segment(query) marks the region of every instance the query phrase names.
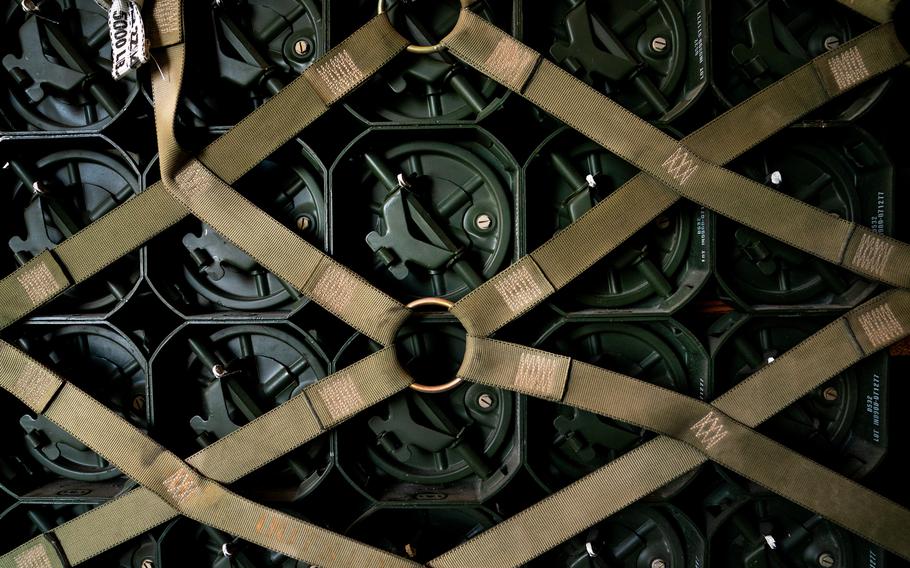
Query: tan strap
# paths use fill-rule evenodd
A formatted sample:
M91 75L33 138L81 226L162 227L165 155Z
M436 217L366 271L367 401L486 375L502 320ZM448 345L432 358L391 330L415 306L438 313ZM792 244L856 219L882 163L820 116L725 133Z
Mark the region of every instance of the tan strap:
M896 7L900 0L836 0L841 4L860 14L880 23L890 21Z
M427 563L431 568L453 568L476 567L515 568L524 564L636 501L702 464L707 459L687 444L665 437L659 437L627 453L531 507L481 533L477 536Z
M906 558L910 558L910 542L905 531L910 524L910 511L766 437L710 404L658 386L561 356L522 346L489 339L470 337L468 341L465 360L457 376L470 381L540 397L561 399L564 404L628 423L662 434L688 444L708 458L851 531ZM817 352L817 357L825 357L825 352Z
M90 447L177 511L189 518L294 558L327 567L376 566L415 568L417 564L350 539L245 499L208 478L150 439L142 432L70 383L65 383L50 371L6 343L0 343L0 353L5 361L14 361L18 369L26 369L27 374L51 375L62 384L43 413L46 418ZM3 367L0 372L8 375L10 367ZM5 386L9 382L4 379L0 385Z
M191 160L177 175L169 189L170 193L192 212L270 271L324 308L381 345L390 345L402 323L410 315L410 310L282 225L231 188L197 160Z
M725 164L801 116L850 89L905 61L907 56L891 24L883 25L816 59L705 126L682 142L672 139L546 60L529 48L474 14L464 10L455 30L443 41L455 55L513 90L644 171L515 266L504 271L459 301L453 310L469 327L469 333L487 336L561 288L683 196L796 247L874 279L902 286L910 285L910 246L840 219L713 164ZM857 56L862 60L861 73L850 70Z

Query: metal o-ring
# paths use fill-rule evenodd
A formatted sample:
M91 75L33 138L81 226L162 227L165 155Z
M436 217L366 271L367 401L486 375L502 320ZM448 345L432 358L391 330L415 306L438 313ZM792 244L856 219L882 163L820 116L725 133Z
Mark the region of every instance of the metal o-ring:
M446 50L446 47L440 43L429 46L425 46L410 44L406 47L406 50L411 53L420 54L431 54ZM386 0L378 0L377 15L386 14L385 5Z
M463 382L462 378L457 377L444 384L428 386L416 382L409 385L411 389L424 394L438 394L447 392L454 389ZM406 307L410 309L429 306L442 307L449 311L455 304L445 298L431 297L411 301Z

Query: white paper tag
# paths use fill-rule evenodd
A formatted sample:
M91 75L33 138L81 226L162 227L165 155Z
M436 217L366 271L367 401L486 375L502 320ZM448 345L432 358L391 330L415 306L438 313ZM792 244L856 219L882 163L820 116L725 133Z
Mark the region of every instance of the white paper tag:
M137 68L149 60L149 48L139 7L133 0L112 0L109 12L109 28L112 52L112 75L115 79L119 79L132 69Z

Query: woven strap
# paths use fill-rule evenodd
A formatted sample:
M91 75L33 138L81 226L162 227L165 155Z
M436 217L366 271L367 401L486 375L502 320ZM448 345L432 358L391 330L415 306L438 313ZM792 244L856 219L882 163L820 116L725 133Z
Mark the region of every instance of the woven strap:
M513 344L471 336L459 376L465 379L558 402L658 432L753 481L906 558L910 558L910 543L905 534L910 522L909 511L751 429L839 371L886 345L882 342L872 343L864 330L854 337L852 326L877 319L887 311L894 342L910 334L910 292L900 291L883 295L853 311L811 337L711 405L669 390L561 356ZM667 445L645 446L626 461L617 460L574 485L586 485L591 502L583 501L572 486L430 563L434 567L470 565L474 559L493 553L497 566L519 566L554 543L559 542L656 489L655 479L675 479L700 463L684 453L677 456L678 463L667 464ZM529 550L504 545L503 535L527 534ZM615 479L640 479L641 483L616 485ZM753 397L758 389L768 389L773 396ZM739 409L746 409L740 420ZM544 539L539 532L549 531Z
M488 529L479 535L427 563L431 568L462 568L469 567L514 568L524 564L679 477L708 460L702 454L687 444L667 437L661 436L627 453L531 507Z
M415 563L346 538L238 496L202 472L210 470L228 482L310 440L341 421L406 387L410 381L397 365L393 351L387 349L343 371L306 388L292 403L283 405L184 462L85 393L8 344L0 343L0 386L89 447L143 486L93 513L86 514L79 523L70 522L54 531L71 563L77 563L124 539L150 528L179 513L197 521L294 558L327 567L372 566L415 567ZM2 558L1 563L25 554L18 548ZM273 429L277 421L284 424L284 435ZM236 456L239 447L256 456ZM151 508L147 520L142 507Z
M879 22L886 22L891 20L894 11L900 0L836 0L841 4L874 21Z
M544 59L540 55L472 13L464 10L455 30L444 41L455 55L512 89L643 171L545 244L459 301L452 311L465 321L470 333L484 336L492 333L560 289L682 197L687 198L810 253L872 278L902 286L910 285L910 247L818 209L715 165L729 162L795 120L855 86L897 66L908 57L890 24L883 25L816 59L721 116L679 143ZM845 71L858 56L862 72Z
M206 147L199 155L199 160L216 175L229 184L234 182L326 111L328 107L377 71L380 66L402 51L406 43L391 27L386 17L376 17L310 67L299 77L233 128ZM188 215L186 208L169 194L163 182L159 182L114 209L54 248L55 258L41 254L42 261L33 261L0 280L0 329L20 319L72 286L82 282ZM53 275L53 284L39 286L33 296L26 293L24 282L34 281L34 274L29 269L42 262ZM157 52L167 64L172 61L180 64L181 45ZM180 153L165 144L164 163L173 155L173 168L181 165ZM354 75L342 75L341 70L354 69ZM175 73L168 81L180 81L179 74ZM363 76L355 83L346 77ZM42 271L40 282L48 282Z

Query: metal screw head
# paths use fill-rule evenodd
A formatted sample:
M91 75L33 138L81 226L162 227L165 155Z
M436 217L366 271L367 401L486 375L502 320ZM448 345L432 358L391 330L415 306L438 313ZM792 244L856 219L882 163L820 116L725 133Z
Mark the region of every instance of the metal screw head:
M666 562L663 559L657 558L653 560L652 561L650 565L651 568L666 568L667 566Z
M840 39L835 36L827 36L824 41L824 46L826 50L831 51L836 49L840 47L841 43Z
M141 564L141 568L154 568L154 563L152 559L144 559Z
M294 51L296 55L303 57L309 55L312 49L311 43L305 39L301 39L296 41L294 45Z
M217 378L221 378L227 375L227 371L224 365L220 364L215 364L212 368L212 374Z
M296 219L296 224L297 228L301 231L307 231L311 226L311 222L310 218L304 215L302 215Z
M475 220L475 224L477 228L482 230L486 230L490 229L493 223L492 217L489 215L484 213L477 216Z
M665 37L661 36L657 36L652 39L651 46L652 50L657 53L661 53L665 51L668 47L669 43Z
M818 563L821 567L826 568L831 568L835 566L836 562L835 558L829 552L825 552L820 554L818 558Z
M783 179L782 173L779 171L773 171L770 176L770 180L773 185L779 185L782 183Z
M477 402L478 406L483 409L489 409L494 405L495 401L493 397L489 393L484 393L479 396Z
M39 11L39 7L37 3L32 0L22 0L21 4L21 8L26 12L33 13Z
M834 387L827 387L823 392L823 398L827 401L834 401L839 398L839 394L838 390Z
M47 193L46 187L39 181L35 181L32 185L32 190L35 195L43 195Z

